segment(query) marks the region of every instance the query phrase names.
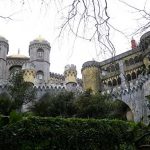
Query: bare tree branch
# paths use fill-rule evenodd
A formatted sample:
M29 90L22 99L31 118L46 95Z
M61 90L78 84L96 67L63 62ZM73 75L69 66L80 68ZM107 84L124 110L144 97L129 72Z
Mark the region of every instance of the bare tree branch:
M125 2L126 1L119 0L120 2L133 9L134 10L136 10L136 14L137 13L142 16L141 17L139 20L141 20L143 23L145 20L145 23L143 24L131 34L134 35L141 33L145 31L149 28L150 28L150 11L149 13L146 9L147 0L145 1L143 9L137 8Z

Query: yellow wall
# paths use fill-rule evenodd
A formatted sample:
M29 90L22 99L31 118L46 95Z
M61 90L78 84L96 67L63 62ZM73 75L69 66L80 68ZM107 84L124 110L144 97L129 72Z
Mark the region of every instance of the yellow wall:
M89 67L91 68L86 68L82 71L83 85L84 90L86 90L90 89L95 93L100 90L100 72L99 68L95 67Z
M67 83L72 82L76 83L76 75L72 73L70 73L66 75L65 78L65 82Z
M29 82L34 83L36 73L34 72L36 71L30 70L24 70L24 72L23 77L25 82Z

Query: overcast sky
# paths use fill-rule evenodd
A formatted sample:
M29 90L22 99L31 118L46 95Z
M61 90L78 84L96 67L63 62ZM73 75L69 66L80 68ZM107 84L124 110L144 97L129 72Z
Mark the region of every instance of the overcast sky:
M99 48L95 46L94 42L91 42L80 39L75 39L72 35L68 36L68 32L64 33L64 38L58 39L57 37L59 32L59 28L61 24L61 16L58 12L59 8L56 8L57 5L52 2L47 6L40 3L39 0L26 0L23 6L21 0L0 0L0 16L9 16L14 20L6 20L0 19L0 35L5 37L9 42L10 49L9 50L9 55L18 53L17 52L20 48L20 53L28 56L28 52L29 42L36 38L40 35L44 38L49 41L51 45L50 62L51 63L50 70L52 72L60 73L62 74L64 70L64 66L68 64L75 64L79 73L79 77L81 77L80 72L82 65L85 61L92 60L96 60L101 61L111 56L107 52L104 56L104 53L101 54ZM109 10L110 17L111 15L110 23L128 35L134 31L137 26L141 25L141 23L138 19L141 17L137 13L117 0L109 0L108 6ZM112 31L112 35L111 36L116 48L116 54L124 52L130 49L130 40L131 36L128 37L128 39L116 31ZM140 8L144 8L144 0L125 0L130 4L136 7ZM150 0L147 0L147 7L150 7ZM139 36L134 37L138 42L139 40Z

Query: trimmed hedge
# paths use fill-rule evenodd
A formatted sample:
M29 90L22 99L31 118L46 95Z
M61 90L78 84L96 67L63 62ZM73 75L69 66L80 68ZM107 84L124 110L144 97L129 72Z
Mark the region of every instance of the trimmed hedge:
M30 118L25 118L17 123L8 125L0 129L0 149L5 150L45 150L119 150L123 149L128 150L133 150L134 148L135 132L141 127L135 123L120 121L122 120L107 120L85 119L78 119L70 118L72 119L54 118L48 118L32 117L28 117Z

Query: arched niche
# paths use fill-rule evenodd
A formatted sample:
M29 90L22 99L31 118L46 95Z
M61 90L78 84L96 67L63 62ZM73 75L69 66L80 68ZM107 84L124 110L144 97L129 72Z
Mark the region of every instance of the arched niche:
M37 58L39 59L43 59L44 57L44 50L42 48L38 48L40 49L37 49Z
M38 72L37 70L36 76L38 80L44 80L44 75L43 71L39 70Z
M132 65L134 64L134 59L132 58L129 59L129 64Z
M113 86L116 86L117 84L117 80L115 79L114 78L112 82Z
M14 65L10 67L9 70L9 74L11 77L11 75L20 71L21 71L22 67L21 65Z
M127 74L126 79L127 77L127 81L131 81L131 75L129 74Z
M134 72L132 72L131 77L132 75L132 80L136 79L136 73Z

